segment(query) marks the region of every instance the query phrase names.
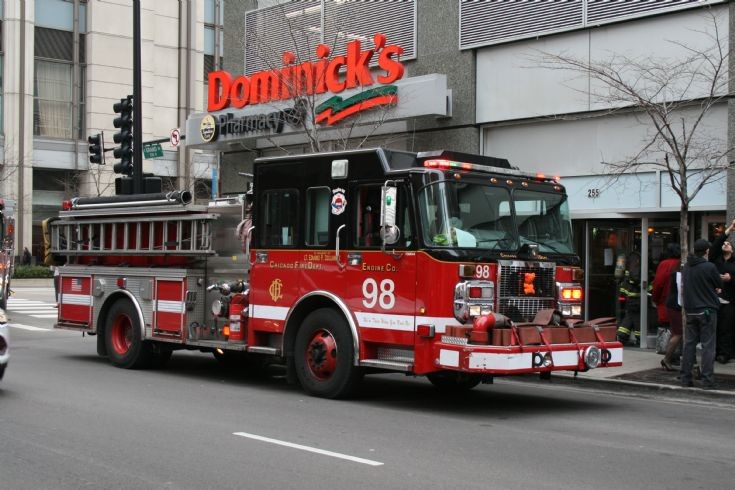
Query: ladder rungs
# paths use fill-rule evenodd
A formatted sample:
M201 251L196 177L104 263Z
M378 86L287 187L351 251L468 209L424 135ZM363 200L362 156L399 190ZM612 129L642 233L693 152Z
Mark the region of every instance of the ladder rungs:
M96 255L110 253L152 255L173 253L187 255L215 254L211 247L211 231L210 222L218 216L211 214L185 214L187 215L152 217L147 218L148 226L143 225L138 217L132 217L128 220L116 218L73 220L62 220L51 223L51 253L74 255Z

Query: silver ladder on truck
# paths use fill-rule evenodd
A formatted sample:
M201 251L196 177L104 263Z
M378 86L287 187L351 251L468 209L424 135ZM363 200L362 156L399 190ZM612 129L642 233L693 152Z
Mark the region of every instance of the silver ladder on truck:
M218 214L207 213L205 206L195 206L169 205L152 208L135 208L79 210L63 211L59 213L59 219L49 223L51 243L51 253L70 256L119 254L124 255L215 255L212 245L212 221L218 218Z

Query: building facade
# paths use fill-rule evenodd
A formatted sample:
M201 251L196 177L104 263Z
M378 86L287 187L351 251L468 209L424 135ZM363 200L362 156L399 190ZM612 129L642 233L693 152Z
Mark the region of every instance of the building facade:
M726 45L730 42L731 5L727 1L623 2L574 1L566 2L479 2L462 0L374 2L325 0L228 2L224 8L224 70L234 76L254 74L283 67L282 53L289 50L299 60L315 60L315 47L321 43L331 46L333 56L341 55L349 42L360 39L363 47L378 33L385 34L388 42L403 46L404 80L435 75L446 79L446 110L401 117L401 112L390 113L366 136L357 124L348 127L359 134L347 141L333 128L324 128L322 149L355 146L382 146L417 151L443 148L506 158L521 169L560 177L568 192L578 250L587 269L586 299L588 316L614 315L618 306L615 267L632 252L641 256L644 290L668 242L679 242L679 203L664 172L643 168L618 180L607 179L605 163L628 158L641 150L652 127L635 111L590 100L591 77L571 81L559 71L541 67L534 58L541 52L571 53L588 60L622 53L632 58L651 57L686 59L686 48L702 46L702 34L712 27L713 18ZM254 158L285 152L298 153L313 149L305 132L274 135L250 134L233 135L214 148L221 151L222 193L238 193L246 185L238 173L248 173ZM712 237L726 220L727 170L724 166L690 204L689 238ZM726 150L732 111L724 100L707 113L705 128ZM203 113L189 127L190 133L198 129ZM642 308L641 321L646 324L647 308Z
M101 195L114 193L113 154L106 151L106 165L89 165L87 136L103 132L106 148L113 148L113 104L133 92L133 2L118 0L1 0L0 5L0 161L0 196L18 200L16 224L18 251L27 246L40 261L41 221L57 213L62 200L77 195ZM143 141L167 140L173 128L182 128L188 115L204 108L206 72L221 67L223 0L189 1L168 0L142 1L141 5L141 24ZM213 155L188 151L163 142L163 157L144 161L144 171L164 177L164 188L191 188L207 195L215 160Z

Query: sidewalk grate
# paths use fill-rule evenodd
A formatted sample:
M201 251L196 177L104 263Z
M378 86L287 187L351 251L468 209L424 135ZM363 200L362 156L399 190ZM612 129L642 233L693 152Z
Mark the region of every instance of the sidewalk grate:
M616 379L674 386L679 386L678 371L667 372L660 368L646 370L618 375L612 379ZM726 391L735 391L735 376L727 374L717 374L717 366L715 366L715 379L719 390ZM695 381L695 387L701 387L701 381Z

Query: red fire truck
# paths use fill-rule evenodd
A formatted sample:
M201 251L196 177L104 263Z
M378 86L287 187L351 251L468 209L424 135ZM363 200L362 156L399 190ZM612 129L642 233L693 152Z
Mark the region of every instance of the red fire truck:
M502 159L442 151L418 153L373 149L257 159L254 164L252 209L248 199L218 200L207 206L194 205L188 192L153 195L78 198L65 202L58 219L50 224L52 254L63 258L57 327L97 335L97 350L119 368L139 368L166 361L175 349L202 350L223 359L263 357L285 363L290 380L297 380L309 394L330 398L348 396L365 373L393 371L425 376L440 389L466 389L497 376L530 373L546 376L557 370L577 371L622 365L622 345L616 341L613 318L583 321L583 272L572 246L572 232L565 190L558 180L523 173Z

